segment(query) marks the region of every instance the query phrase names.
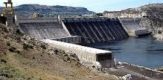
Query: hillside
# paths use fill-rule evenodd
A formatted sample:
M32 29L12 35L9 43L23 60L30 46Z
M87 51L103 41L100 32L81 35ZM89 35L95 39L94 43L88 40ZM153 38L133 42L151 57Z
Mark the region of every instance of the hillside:
M91 14L95 12L90 11L86 8L82 7L76 7L66 6L62 6L58 5L54 6L41 5L37 4L24 4L22 5L17 6L14 8L17 15L25 16L29 16L33 14L34 13L39 13L47 16L50 15L58 15L56 14L63 15L65 14L70 15L76 15ZM2 7L0 7L0 12L2 9Z
M83 66L79 63L79 61L75 55L67 55L64 51L56 49L54 49L45 44L20 33L20 31L16 29L14 29L15 31L1 24L0 25L0 80L116 80L114 76L108 75L103 74L105 73L99 73L93 72L87 68Z
M163 3L159 3L161 4L151 4L139 7L142 9L140 10L146 12L148 17L144 18L144 21L145 19L147 23L148 21L148 25L150 22L150 26L149 29L151 29L153 33L153 36L158 40L163 40Z
M37 4L22 4L24 5L17 6L16 5L15 10L18 15L23 15L21 14L26 15L30 15L34 13L34 12L39 13L45 15L55 15L57 14L64 15L62 14L75 15L90 14L94 13L93 12L86 9L88 8L79 7L75 7L65 6L58 6L60 5L54 6L41 5Z

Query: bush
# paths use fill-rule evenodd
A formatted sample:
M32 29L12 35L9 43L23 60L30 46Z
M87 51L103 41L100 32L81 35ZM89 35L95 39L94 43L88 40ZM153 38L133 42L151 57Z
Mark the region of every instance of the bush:
M42 44L41 47L43 49L48 49L45 47L47 46Z
M14 47L10 47L9 50L11 52L16 52L16 48Z
M0 62L3 63L7 63L7 62L5 59L1 59Z
M18 28L16 31L17 36L18 35L24 36L22 35L24 35Z
M11 45L10 42L7 42L7 46L10 46Z
M25 42L23 45L23 49L28 50L29 49L33 49L33 46L29 44L25 44Z

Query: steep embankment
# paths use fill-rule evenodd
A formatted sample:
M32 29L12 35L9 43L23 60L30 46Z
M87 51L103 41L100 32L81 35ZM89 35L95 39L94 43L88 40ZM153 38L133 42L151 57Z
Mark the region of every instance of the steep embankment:
M63 52L65 51L53 49L49 47L45 44L30 38L31 37L26 36L19 32L19 30L16 30L16 32L13 32L5 26L1 24L0 25L0 80L47 80L115 80L115 77L110 75L107 75L107 76L102 73L101 74L93 72L81 65L80 66L78 59L74 56L76 55L68 55Z

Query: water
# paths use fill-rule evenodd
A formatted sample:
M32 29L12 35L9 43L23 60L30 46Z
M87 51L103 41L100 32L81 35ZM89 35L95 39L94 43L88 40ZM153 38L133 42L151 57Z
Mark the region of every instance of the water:
M131 64L134 64L147 67L152 68L158 68L163 66L163 42L161 42L154 40L150 37L145 37L147 38L130 38L126 40L116 42L104 43L100 43L90 44L89 46L93 47L107 50L111 50L112 51L114 56L118 61L127 62Z

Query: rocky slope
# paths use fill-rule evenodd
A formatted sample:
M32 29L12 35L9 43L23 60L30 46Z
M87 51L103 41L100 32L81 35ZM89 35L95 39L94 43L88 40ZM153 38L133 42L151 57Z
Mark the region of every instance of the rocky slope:
M79 64L79 62L76 56L72 54L73 55L67 55L64 51L60 50L54 49L45 44L20 33L20 31L12 27L12 28L7 27L4 25L0 24L0 80L116 80L116 77L115 77L111 75L106 75L103 73L98 73L94 72L83 66Z
M143 11L147 13L147 17L145 19L149 22L151 27L148 28L152 29L153 34L155 38L159 40L163 40L163 4L159 3L161 4L151 4L140 7L141 9L141 11Z

